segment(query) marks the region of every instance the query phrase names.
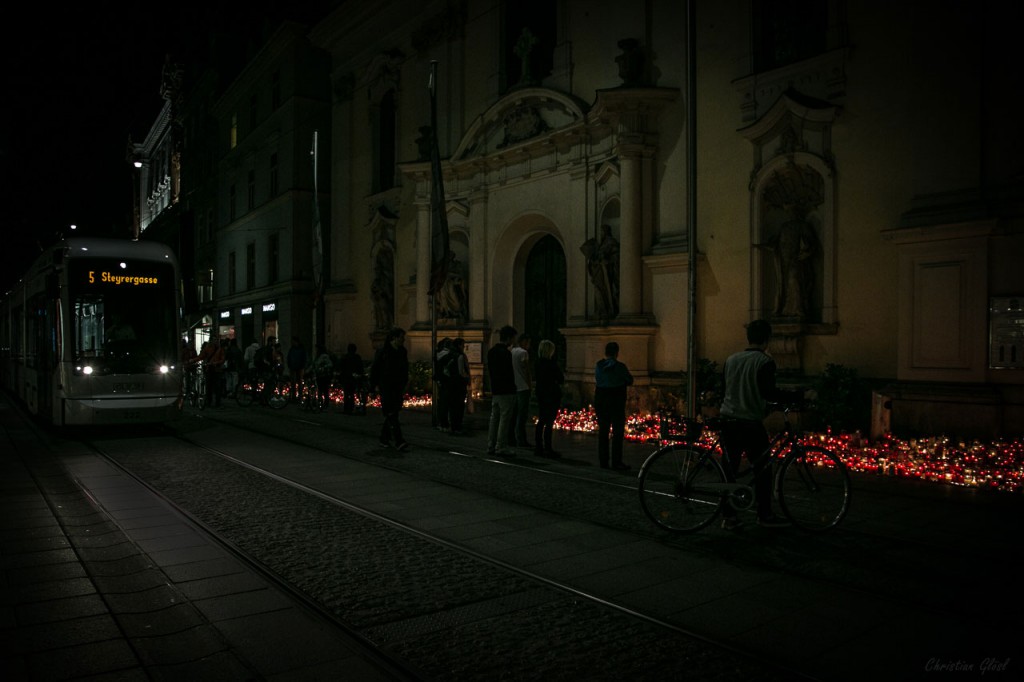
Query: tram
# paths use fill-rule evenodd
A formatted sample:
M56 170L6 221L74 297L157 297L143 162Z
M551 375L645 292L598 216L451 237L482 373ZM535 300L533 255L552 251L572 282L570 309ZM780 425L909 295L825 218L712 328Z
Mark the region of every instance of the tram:
M0 304L0 383L34 415L56 426L143 423L159 423L176 417L180 383L180 305L178 261L169 247L157 243L115 239L69 238L45 250Z

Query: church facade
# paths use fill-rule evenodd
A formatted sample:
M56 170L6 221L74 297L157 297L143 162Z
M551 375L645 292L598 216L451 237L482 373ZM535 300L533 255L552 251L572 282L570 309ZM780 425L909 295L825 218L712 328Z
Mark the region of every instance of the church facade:
M585 406L593 393L593 366L613 339L636 378L631 408L684 407L685 373L695 361L718 364L745 344L744 325L757 317L771 320L776 334L770 349L786 382L804 385L834 366L848 367L872 384L873 432L1010 434L1024 425L1024 298L1021 129L1005 99L1020 86L1008 33L1021 17L1010 3L767 2L670 2L439 0L366 3L349 0L312 25L290 26L212 105L218 138L239 133L239 145L218 153L209 208L197 205L196 254L210 252L199 274L209 272L211 334L322 338L335 353L354 342L366 358L392 325L406 328L411 359L427 361L436 338L464 337L478 392L485 390L483 358L503 325L554 341L566 369L572 407ZM435 297L430 295L433 177L429 150L437 135L450 243L449 279ZM319 188L303 159L315 130L321 133ZM431 126L430 74L435 73L436 126ZM321 241L311 226L319 198ZM266 88L274 105L259 117ZM181 171L184 185L191 175L186 152ZM249 198L234 215L235 193ZM246 327L245 309L261 319ZM283 200L293 209L270 213Z
M636 394L661 402L676 388L692 354L719 363L744 344L744 323L762 316L777 329L772 351L785 375L804 380L837 363L882 386L880 417L914 430L943 425L953 410L997 433L1021 415L1020 327L1013 320L1024 285L1021 275L1020 164L1000 151L1020 133L999 110L1000 75L1011 76L997 49L951 51L943 36L951 29L969 46L984 45L1004 20L992 6L976 13L956 3L892 8L891 3L695 3L693 65L687 43L686 3L553 2L516 4L482 0L462 3L346 3L310 32L310 40L331 54L333 92L330 281L324 303L331 347L380 335L392 324L409 329L412 358L430 357L432 314L437 316L437 337L463 336L480 359L503 324L555 341L583 401L605 343L614 339L637 378ZM437 313L428 292L430 261L429 73L437 61L438 134L454 269L453 291L441 291Z

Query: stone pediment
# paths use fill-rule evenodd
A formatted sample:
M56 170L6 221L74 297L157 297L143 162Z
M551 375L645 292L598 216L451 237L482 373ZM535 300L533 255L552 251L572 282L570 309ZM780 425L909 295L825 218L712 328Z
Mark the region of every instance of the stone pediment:
M517 89L503 97L472 123L452 157L452 161L461 161L484 157L526 144L533 140L581 126L584 122L585 113L581 104L570 96L543 87Z

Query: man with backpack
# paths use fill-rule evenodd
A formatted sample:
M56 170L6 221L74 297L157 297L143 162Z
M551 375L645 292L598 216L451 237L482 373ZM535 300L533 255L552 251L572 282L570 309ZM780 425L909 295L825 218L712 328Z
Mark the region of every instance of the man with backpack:
M452 435L461 435L463 431L463 425L467 394L470 378L468 359L464 351L466 341L460 337L453 341L442 368L442 381L445 386L445 393L447 402L443 406Z

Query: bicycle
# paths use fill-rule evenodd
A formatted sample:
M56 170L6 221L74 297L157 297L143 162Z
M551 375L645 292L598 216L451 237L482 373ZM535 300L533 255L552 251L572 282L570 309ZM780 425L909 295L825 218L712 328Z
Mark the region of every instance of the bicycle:
M848 513L851 493L850 477L846 466L836 454L820 446L803 444L789 419L790 412L798 410L797 405L775 405L774 409L784 414L784 427L771 441L769 446L731 484L719 459L719 446L700 441L705 430L720 430L722 419L703 421L680 419L683 428L682 437L663 445L647 458L640 470L638 489L642 508L647 517L660 528L675 532L694 532L709 525L721 514L726 504L737 510L750 509L755 503L753 479L765 467L777 463L772 489L784 516L796 526L809 531L825 531L838 525ZM662 440L672 440L676 435L664 430ZM749 484L739 482L745 478L750 480Z
M283 409L288 402L287 382L272 373L266 374L257 373L255 376L251 377L240 383L236 391L236 403L242 407L247 407L254 402L267 405L274 409Z
M184 379L182 389L182 397L190 406L203 410L206 405L206 376L201 361L184 367Z

